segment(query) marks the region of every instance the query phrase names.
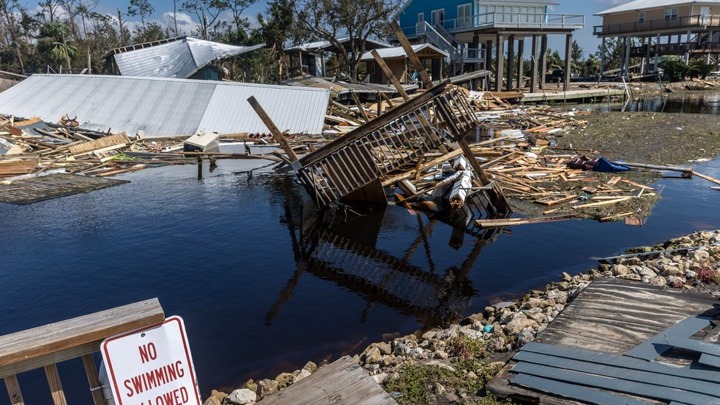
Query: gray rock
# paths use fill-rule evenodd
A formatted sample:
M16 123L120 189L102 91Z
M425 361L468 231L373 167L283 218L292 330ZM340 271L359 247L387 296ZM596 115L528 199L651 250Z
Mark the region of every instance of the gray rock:
M380 353L384 355L388 355L392 353L391 346L389 343L383 342L379 342L381 343L376 343L375 346L376 347L380 350Z
M572 281L572 276L566 272L563 272L561 276L561 280L569 282Z
M522 347L523 346L534 339L534 334L532 330L533 329L526 328L522 330L516 335L516 339L518 347Z
M289 385L293 380L295 376L291 373L280 373L275 379L275 381L277 381L279 388L283 388Z
M626 266L621 264L616 264L612 266L612 274L616 276L624 275L629 273L630 269Z
M375 381L379 384L383 384L388 378L388 374L386 373L380 373L372 376Z
M679 277L683 275L683 271L678 268L679 267L672 265L668 264L662 266L662 270L661 276L666 277L672 276Z
M704 263L709 260L710 255L709 254L706 250L698 250L694 252L693 257L694 261L700 263Z
M376 347L370 347L365 351L361 357L361 361L362 361L366 364L375 364L379 362L382 356L380 350Z
M257 383L257 396L261 399L268 395L270 395L278 391L278 382L275 380L263 379Z
M657 286L665 286L667 283L667 281L665 277L661 276L656 276L650 279L650 284Z
M317 371L318 365L311 361L308 361L303 368L303 369L308 371L311 373L315 373L313 372Z
M313 374L308 370L306 369L302 369L299 374L297 374L294 378L293 383L296 383Z
M243 405L250 404L254 404L257 400L257 394L249 389L238 389L231 392L227 399L235 404Z
M657 272L652 269L648 267L643 267L640 271L639 275L642 277L655 277L657 274Z

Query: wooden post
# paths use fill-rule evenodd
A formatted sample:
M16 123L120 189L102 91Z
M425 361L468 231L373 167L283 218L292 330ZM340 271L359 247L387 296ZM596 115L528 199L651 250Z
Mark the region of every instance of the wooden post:
M515 36L511 34L508 38L508 50L506 80L506 91L512 91L513 87L513 73L515 54L514 56L515 50Z
M542 35L541 39L540 54L540 79L539 81L540 85L540 89L545 89L545 79L547 68L547 49L548 51L547 42L547 35Z
M380 56L376 49L372 49L371 53L376 62L380 67L383 72L389 80L393 85L402 98L407 101L409 99L409 95L407 93L404 88L384 61Z
M279 143L291 162L291 167L296 171L302 167L297 157L285 138L253 95L248 100L251 106L269 129L275 141Z
M59 375L56 364L52 364L44 367L49 386L53 400L54 405L67 405Z
M517 82L518 90L521 91L524 86L523 77L523 66L525 37L521 37L518 41L517 60Z
M572 34L566 34L565 61L565 68L564 75L563 92L568 90L571 73L571 52L572 38Z
M5 377L5 383L8 394L12 405L24 405L24 402L17 377L14 375Z
M369 118L358 97L356 93L354 92L350 92L352 98L359 110L361 118L363 119L365 123L369 122Z
M198 169L197 174L198 180L202 180L203 176L202 171L202 159L201 155L198 155L197 158L197 165Z
M503 67L504 59L504 37L498 33L496 37L496 52L495 63L496 67L495 76L495 83L494 90L498 92L502 90Z
M383 110L382 112L383 105L382 107L382 101L381 92L378 92L376 97L377 103L377 107L376 111L378 116L382 114Z
M406 54L416 70L417 70L424 88L428 88L432 85L431 80L424 67L424 66L415 53L410 43L399 25L397 21L392 21L391 26L395 35L401 44Z
M532 35L531 56L531 70L530 93L537 91L538 77L538 65L537 61L538 55L538 35Z
M98 378L98 373L92 355L83 355L82 358L83 362L92 396L94 405L105 405L105 399L102 391L102 387L100 382Z

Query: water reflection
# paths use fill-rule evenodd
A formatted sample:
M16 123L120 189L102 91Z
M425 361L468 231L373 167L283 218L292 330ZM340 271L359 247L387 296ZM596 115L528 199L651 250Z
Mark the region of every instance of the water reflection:
M587 109L599 111L650 112L678 113L697 114L720 114L720 93L714 92L706 94L696 94L664 95L652 97L642 97L624 104L622 103L603 103L578 105L574 108L581 109Z
M303 274L307 273L332 282L364 297L368 304L358 318L363 323L375 303L381 303L418 319L426 325L434 325L458 319L469 305L476 292L467 276L485 245L493 240L501 231L497 229L474 234L477 239L469 254L460 263L442 270L436 269L428 237L438 220L431 219L426 225L421 214L417 215L417 237L411 241L400 258L376 247L378 236L383 224L385 211L347 217L343 213L328 211L318 211L314 208L304 209L301 199L291 198L285 203L285 215L283 220L290 234L296 266L296 270L266 315L266 325L270 324L291 297ZM422 247L428 265L423 267L409 263ZM451 246L462 242L466 229L456 227L450 242ZM306 212L315 212L309 217L305 216Z

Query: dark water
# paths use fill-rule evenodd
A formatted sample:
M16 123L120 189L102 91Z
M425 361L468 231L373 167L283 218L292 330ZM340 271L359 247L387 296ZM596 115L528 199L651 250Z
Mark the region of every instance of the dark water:
M620 223L573 221L519 227L494 235L466 235L446 224L395 206L377 214L346 220L342 216L319 221L303 190L286 177L262 173L248 174L244 162L221 161L218 171L198 182L195 166L156 168L125 176L132 183L83 195L72 196L26 206L0 204L0 276L2 281L0 335L157 296L168 314L184 317L202 392L236 386L248 378L272 377L278 372L301 368L306 361L358 352L385 333L406 333L454 316L481 311L491 300L507 299L556 279L563 270L576 274L596 265L587 257L610 255L632 246L650 244L697 230L720 228L720 193L703 180L662 179L663 198L643 227L630 227ZM59 370L72 401L90 402L80 361L63 364ZM21 375L20 382L28 403L51 403L42 372ZM694 165L697 171L720 178L720 160ZM0 391L0 404L8 403L6 394Z
M679 94L666 94L661 96L645 97L641 94L636 95L637 99L626 103L604 103L600 102L592 104L584 104L574 107L576 108L598 110L598 111L653 112L700 114L720 114L720 93L709 91L707 92Z

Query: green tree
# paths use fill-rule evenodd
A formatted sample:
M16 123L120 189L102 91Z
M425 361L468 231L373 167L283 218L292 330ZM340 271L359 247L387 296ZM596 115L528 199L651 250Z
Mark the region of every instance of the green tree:
M59 64L58 65L66 64L69 71L72 69L72 60L77 57L79 53L76 47L72 43L69 38L70 29L67 23L55 21L56 22L47 22L40 27L37 43L38 52L49 65Z
M664 74L672 81L678 81L682 80L685 76L687 72L687 67L684 62L680 57L674 56L665 56L661 58L659 63L659 67L663 69Z
M306 0L296 6L296 16L299 26L307 38L323 39L329 42L343 61L351 78L355 78L360 59L366 50L366 41L372 36L383 36L392 16L398 8L398 4L393 0ZM348 49L338 40L342 37L349 38Z
M573 40L571 44L571 51L570 55L571 61L571 67L572 65L571 71L578 72L582 70L583 56L583 49L579 45L576 40Z
M284 52L284 45L293 34L291 30L296 24L295 15L293 11L296 6L295 0L271 0L267 5L267 13L269 16L268 20L262 19L261 24L261 34L264 42L271 52L277 67L277 74L279 81L287 78L288 74L289 62L287 57Z
M715 69L717 65L709 63L701 59L694 59L688 64L687 71L688 75L692 78L696 77L700 77L701 79L705 80L710 73Z
M182 9L195 15L199 23L199 36L204 39L209 39L210 30L215 28L221 13L226 10L228 6L226 0L185 0L182 4Z
M142 26L144 32L147 28L146 25L145 18L149 16L154 12L154 8L148 0L130 0L130 4L128 7L127 14L130 16L140 16Z

